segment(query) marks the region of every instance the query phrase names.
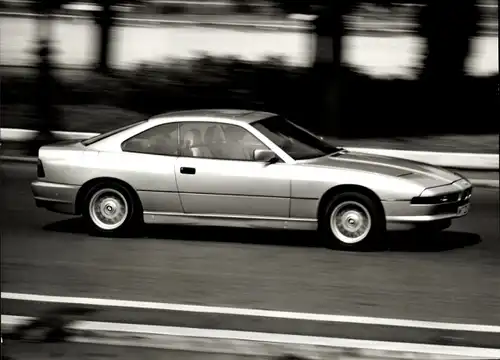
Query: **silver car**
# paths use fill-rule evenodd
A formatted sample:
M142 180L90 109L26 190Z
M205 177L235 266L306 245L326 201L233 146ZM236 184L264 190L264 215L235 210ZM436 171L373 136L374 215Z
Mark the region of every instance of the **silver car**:
M103 234L127 233L143 223L201 225L313 230L319 230L328 245L361 246L382 238L387 229L423 228L438 231L450 226L451 220L466 215L469 210L472 187L468 180L452 172L425 164L401 159L353 152L335 146L278 115L266 112L237 110L192 110L165 114L81 141L64 142L42 147L39 151L38 179L31 184L36 206L60 213L82 215L88 222L91 231Z

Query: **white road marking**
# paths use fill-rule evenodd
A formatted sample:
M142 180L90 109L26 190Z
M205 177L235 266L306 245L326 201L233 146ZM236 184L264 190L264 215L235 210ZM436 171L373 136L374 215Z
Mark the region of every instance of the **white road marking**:
M500 326L491 325L467 324L387 318L368 317L326 314L296 312L228 307L195 305L138 301L95 298L72 297L17 293L1 292L1 298L10 300L40 302L63 304L82 305L89 305L107 307L119 307L131 309L142 309L215 314L244 316L263 317L279 319L288 319L309 321L328 322L404 327L458 331L480 332L491 333L500 333Z
M122 345L137 346L137 341L124 334L142 335L142 339L146 340L149 335L153 336L147 347L169 347L168 341L162 341L156 336L164 336L208 339L218 341L228 340L293 345L357 349L380 351L407 352L425 354L459 356L468 356L476 358L495 358L500 357L500 349L466 347L462 346L454 346L364 340L294 335L270 333L207 329L135 324L86 321L80 321L69 327L72 330L93 332L93 337L85 337L85 335L77 335L71 339L76 342L98 343L116 345L116 340L120 341ZM1 322L3 326L15 326L34 319L30 317L6 315L1 315ZM121 338L117 333L122 333ZM107 333L111 338L106 338ZM102 337L99 340L99 333Z

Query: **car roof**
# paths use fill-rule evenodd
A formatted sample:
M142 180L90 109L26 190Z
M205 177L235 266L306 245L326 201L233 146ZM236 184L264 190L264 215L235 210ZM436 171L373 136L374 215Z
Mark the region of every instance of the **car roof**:
M262 111L235 109L201 109L197 110L190 110L170 112L157 115L150 118L149 121L158 121L158 122L179 120L180 121L188 119L196 119L197 121L201 121L228 120L245 123L249 124L269 117L276 116L276 114Z

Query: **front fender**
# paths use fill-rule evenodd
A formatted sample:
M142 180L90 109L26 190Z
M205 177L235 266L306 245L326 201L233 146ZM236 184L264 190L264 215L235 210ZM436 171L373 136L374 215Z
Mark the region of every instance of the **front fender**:
M292 190L291 194L292 198L315 199L319 199L328 191L334 187L342 185L353 185L367 188L374 192L381 200L409 200L413 197L417 196L425 190L425 187L412 180L398 177L373 173L357 170L352 170L346 171L339 169L312 168L296 173L292 180Z

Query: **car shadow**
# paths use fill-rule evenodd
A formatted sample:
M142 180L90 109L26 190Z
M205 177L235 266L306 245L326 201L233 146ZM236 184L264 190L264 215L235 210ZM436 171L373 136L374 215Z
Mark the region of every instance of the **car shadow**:
M211 241L246 244L252 244L276 246L315 247L320 248L325 246L315 231L275 230L231 228L196 226L172 225L146 225L136 234L120 237L124 240L133 240L139 238L190 241ZM390 232L382 245L363 250L370 252L443 252L475 246L481 242L480 235L464 232L444 231L431 236L402 231L400 232ZM79 218L71 218L48 224L42 228L46 231L87 235L88 231L83 220ZM341 251L350 251L343 249L337 249Z
M437 252L443 252L467 248L480 244L482 240L478 234L446 230L432 235L414 233L410 231L406 232L401 231L389 233L386 245L386 251L397 252L422 252L426 253Z
M229 242L245 244L254 244L284 246L313 247L321 247L319 240L314 232L302 231L288 231L256 229L245 229L229 227L192 226L178 225L144 225L141 230L130 236L121 236L118 238L131 240L140 239L157 239L191 241L200 241ZM42 228L46 231L77 234L88 234L88 230L85 225L84 221L80 218L71 218L48 224ZM92 236L98 239L99 236Z

